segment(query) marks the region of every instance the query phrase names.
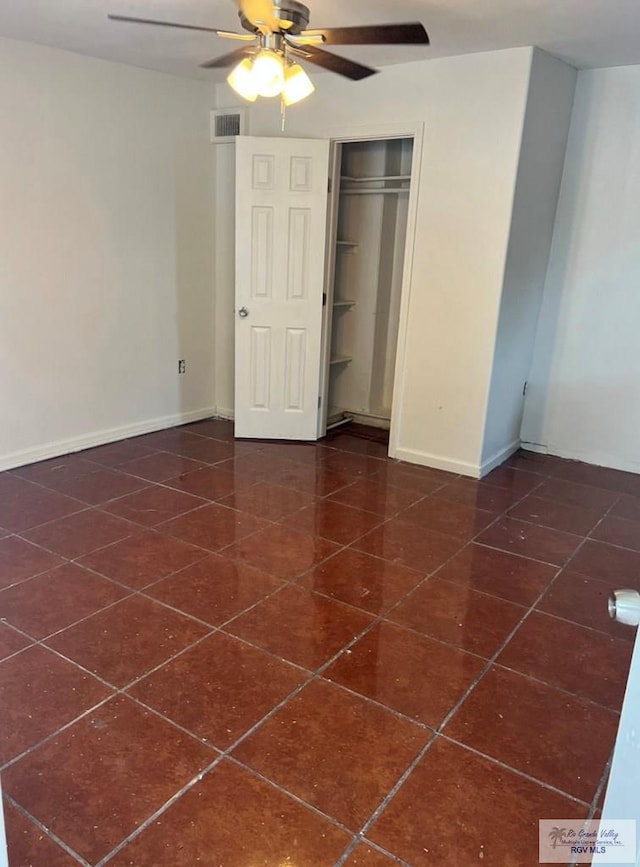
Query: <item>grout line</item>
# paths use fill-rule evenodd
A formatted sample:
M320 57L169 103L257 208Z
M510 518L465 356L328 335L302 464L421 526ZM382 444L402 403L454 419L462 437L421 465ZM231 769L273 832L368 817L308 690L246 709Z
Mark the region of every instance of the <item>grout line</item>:
M18 812L26 819L42 831L44 835L52 840L78 863L86 867L92 866L81 856L77 853L57 835L52 830L48 828L10 796L4 793L3 797Z

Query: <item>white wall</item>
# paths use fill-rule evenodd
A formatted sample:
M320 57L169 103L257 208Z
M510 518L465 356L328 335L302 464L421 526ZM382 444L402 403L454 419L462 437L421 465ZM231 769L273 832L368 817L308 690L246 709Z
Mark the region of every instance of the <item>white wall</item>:
M525 399L523 389L531 367L537 323L541 305L563 168L577 73L575 69L536 48L534 52L513 208L512 222L506 262L485 428L482 462L483 472L487 472L503 460L520 445L520 433Z
M207 138L211 88L204 83L105 62L31 44L0 40L0 469L152 427L159 427L213 407L213 197L212 148ZM177 359L186 358L187 374L177 378Z
M409 292L406 344L401 348L400 411L394 420L398 435L397 457L475 475L480 471L484 419L524 115L532 48L520 49L419 62L385 68L381 74L355 84L329 74L316 76L317 91L304 103L288 111L286 135L323 137L387 123L424 124L424 147L415 180L419 185L416 241ZM220 358L216 385L218 406L232 408L232 352L228 337L233 330L233 282L217 284L216 343L227 340L227 352ZM262 99L251 110L251 135L278 135L280 122L278 104ZM220 260L231 257L227 222L223 242L216 245L217 267L229 276L233 268ZM227 145L216 148L218 178L232 171ZM237 100L225 84L218 87L218 106L236 106ZM226 185L228 199L226 212L232 220L232 197Z
M640 471L640 360L639 339L640 315L640 66L583 71L579 73L565 168L521 438L550 453L627 470Z

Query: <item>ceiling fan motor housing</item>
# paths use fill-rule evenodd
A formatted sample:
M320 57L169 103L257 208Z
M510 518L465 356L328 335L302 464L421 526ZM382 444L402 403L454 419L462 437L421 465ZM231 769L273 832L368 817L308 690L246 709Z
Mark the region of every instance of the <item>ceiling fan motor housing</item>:
M310 13L308 7L296 0L275 0L273 11L276 18L283 23L283 30L286 30L287 34L296 34L305 29L309 22L310 18ZM239 16L243 28L253 33L257 31L256 25L247 19L240 9Z

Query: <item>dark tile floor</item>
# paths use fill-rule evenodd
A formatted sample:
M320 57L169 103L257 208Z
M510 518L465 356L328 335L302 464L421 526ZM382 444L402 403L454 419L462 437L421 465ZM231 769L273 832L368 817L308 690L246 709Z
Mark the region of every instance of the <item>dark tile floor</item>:
M522 867L537 864L537 819L592 816L601 800L632 648L633 632L608 621L605 600L613 586L640 586L640 476L520 452L481 482L388 460L380 434L355 427L335 433L318 445L234 441L231 423L211 419L0 474L0 761L12 867L71 867L75 864L147 867L307 867L407 865Z

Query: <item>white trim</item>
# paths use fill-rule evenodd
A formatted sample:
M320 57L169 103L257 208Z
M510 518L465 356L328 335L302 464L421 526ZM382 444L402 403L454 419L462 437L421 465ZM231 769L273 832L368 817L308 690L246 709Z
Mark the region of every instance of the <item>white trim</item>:
M480 468L480 479L485 476L495 468L499 466L520 448L521 444L520 440L518 439L513 441L508 445L499 451L483 462Z
M552 444L546 446L526 442L521 445L525 450L542 454L546 454L568 460L578 461L591 465L625 472L640 473L640 462L626 459L622 459L618 456L603 452L588 450L584 451L557 447Z
M14 452L0 457L0 471L6 470L47 459L118 441L132 437L212 417L216 414L214 406L157 418L129 425L97 431L81 436L48 444L18 452Z
M474 464L432 454L418 450L403 448L397 448L394 456L396 459L423 466L442 470L475 478L480 478L480 465Z
M234 420L234 410L232 409L220 407L217 406L213 414L216 418L220 418L226 420Z

